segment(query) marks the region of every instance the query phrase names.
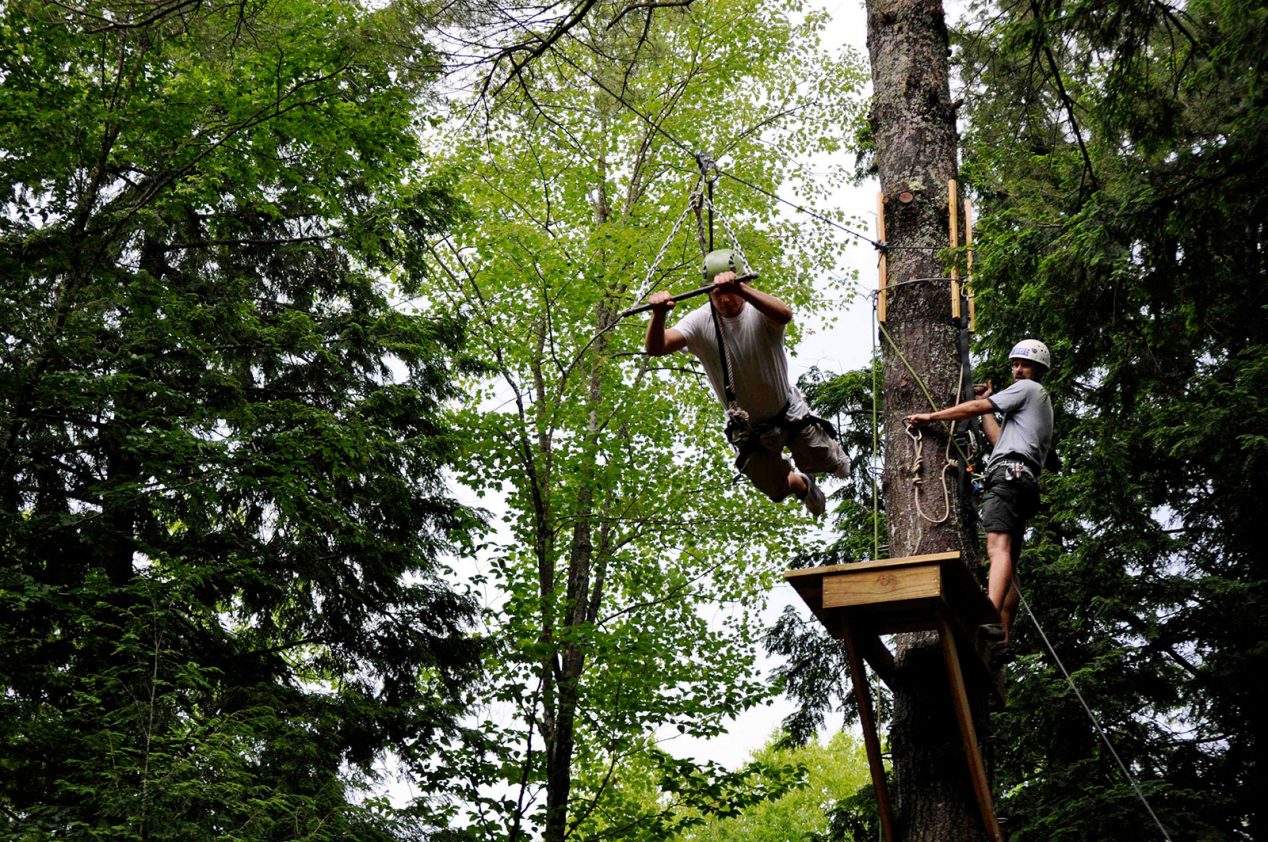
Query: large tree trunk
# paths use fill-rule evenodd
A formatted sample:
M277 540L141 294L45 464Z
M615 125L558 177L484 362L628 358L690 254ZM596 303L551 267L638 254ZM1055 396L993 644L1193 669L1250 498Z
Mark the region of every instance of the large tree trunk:
M912 480L914 446L901 421L907 414L931 410L920 380L940 407L956 402L960 394L959 330L951 321L950 287L938 249L948 246L947 182L956 176L957 137L948 81L948 40L941 0L868 0L868 38L874 93L871 115L881 187L884 194L889 286L884 357L884 440L887 457L883 483L892 557L960 549L967 561L976 558L976 536L963 526L956 473L947 472L949 501L944 502L941 477L945 446L944 429L925 430L919 488ZM894 800L899 837L910 842L985 839L960 743L940 652L934 635L902 635L898 642L891 743L895 777ZM942 516L949 502L950 510L942 523L929 522Z

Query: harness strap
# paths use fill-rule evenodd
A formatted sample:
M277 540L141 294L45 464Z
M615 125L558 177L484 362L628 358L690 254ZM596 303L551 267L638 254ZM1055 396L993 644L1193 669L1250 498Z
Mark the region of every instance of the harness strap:
M988 467L988 472L1001 465L1006 463L1013 462L1019 463L1026 467L1037 478L1042 470L1042 466L1026 455L1015 452L1007 452L991 458Z
M809 412L797 419L790 419L786 416L791 403L786 403L777 415L757 425L742 447L737 448L735 467L737 471L742 471L752 454L762 447L761 441L764 435L777 428L784 433L786 441L791 442L809 426L819 426L829 438L835 441L839 439L838 432L830 421Z

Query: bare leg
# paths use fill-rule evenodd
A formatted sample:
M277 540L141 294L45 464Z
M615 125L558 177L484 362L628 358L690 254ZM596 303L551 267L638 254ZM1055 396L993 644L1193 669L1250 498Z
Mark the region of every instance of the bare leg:
M988 595L992 603L1000 613L1005 642L1009 641L1009 635L1012 612L1016 605L1017 599L1015 590L1012 586L1013 574L1012 539L1010 533L996 532L987 532L987 552L990 562L988 584Z
M1001 622L1005 634L1004 639L1005 644L1009 643L1011 623L1020 601L1019 582L1015 572L1006 593L1003 604L1000 608Z

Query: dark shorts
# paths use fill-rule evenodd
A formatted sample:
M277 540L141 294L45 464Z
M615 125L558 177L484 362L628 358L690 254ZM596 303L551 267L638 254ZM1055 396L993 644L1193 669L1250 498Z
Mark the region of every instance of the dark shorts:
M1027 521L1035 515L1039 506L1039 492L1036 478L1028 471L1014 468L1015 463L1007 462L993 467L986 476L985 488L982 499L981 522L987 532L1006 533L1020 538L1024 532Z

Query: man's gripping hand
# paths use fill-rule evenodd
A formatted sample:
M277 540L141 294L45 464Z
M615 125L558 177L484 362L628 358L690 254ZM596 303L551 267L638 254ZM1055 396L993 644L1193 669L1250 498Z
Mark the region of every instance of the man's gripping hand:
M717 274L714 279L713 284L715 292L726 294L738 294L740 285L736 281L738 275L732 271L724 271Z
M676 302L674 302L670 293L666 291L658 291L653 293L648 300L648 304L656 311L663 313L667 312L675 307Z

